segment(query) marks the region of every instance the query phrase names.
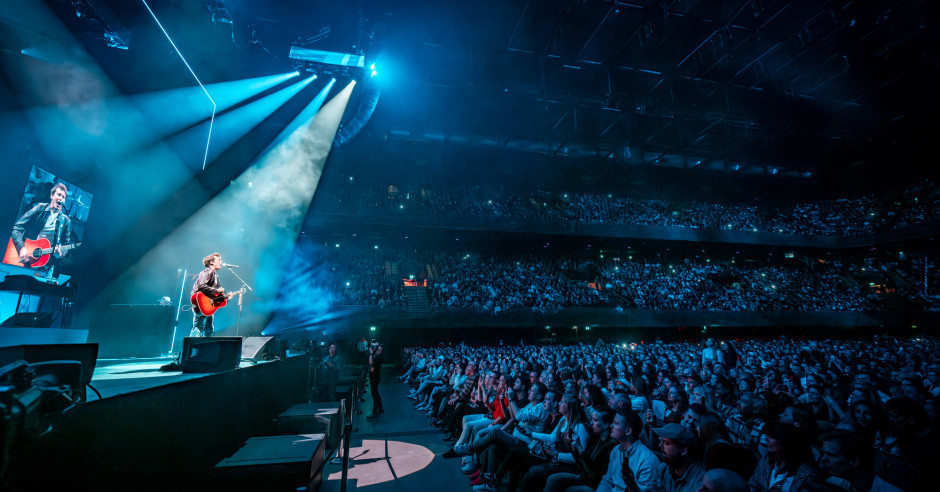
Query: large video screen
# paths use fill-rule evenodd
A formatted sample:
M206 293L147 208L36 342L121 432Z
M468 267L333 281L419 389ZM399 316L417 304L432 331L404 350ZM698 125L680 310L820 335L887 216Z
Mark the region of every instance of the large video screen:
M16 220L12 228L3 259L3 263L50 273L62 273L67 271L68 267L81 253L81 243L92 201L92 194L72 184L37 166L33 166L20 205Z

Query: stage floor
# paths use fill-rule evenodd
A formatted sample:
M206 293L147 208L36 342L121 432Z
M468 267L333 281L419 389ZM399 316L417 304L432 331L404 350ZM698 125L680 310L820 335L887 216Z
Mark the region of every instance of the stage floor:
M175 357L141 359L137 358L109 359L98 359L91 382L91 387L98 392L100 396L94 391L87 391L87 400L92 401L189 380L208 376L213 373L183 373L179 370L173 371L161 371L160 368L175 361ZM272 361L261 361L255 362L244 360L239 364L241 368L267 363Z

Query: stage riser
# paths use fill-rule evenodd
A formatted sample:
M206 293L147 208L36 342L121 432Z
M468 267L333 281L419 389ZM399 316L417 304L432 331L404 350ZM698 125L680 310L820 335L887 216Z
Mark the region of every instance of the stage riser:
M228 492L274 492L293 491L318 492L321 483L325 452L325 435L320 432L300 435L264 436L250 439L235 454L216 465L214 472L219 489Z
M338 402L327 402L307 403L294 405L277 417L277 435L283 435L321 433L325 434L326 445L330 449L334 449L339 446L345 414L342 408L344 403Z
M276 435L275 417L292 405L307 400L307 357L295 357L286 360L266 363L88 403L74 409L57 422L53 431L42 439L29 442L18 455L11 477L20 490L50 490L72 488L83 485L100 490L179 490L182 483L186 489L215 490L211 473L214 465L240 448L250 437ZM56 473L49 473L48 463L55 463Z

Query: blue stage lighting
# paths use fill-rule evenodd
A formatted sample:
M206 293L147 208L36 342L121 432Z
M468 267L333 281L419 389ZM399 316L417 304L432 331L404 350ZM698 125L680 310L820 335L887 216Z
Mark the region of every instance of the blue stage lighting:
M218 128L212 149L208 153L209 160L213 160L290 99L313 81L315 77L310 77L271 94L230 111L217 118L208 122L211 129L213 125ZM194 147L206 123L203 123L175 136L168 141L173 148L180 149L179 155L184 162L188 162L188 154L185 149Z

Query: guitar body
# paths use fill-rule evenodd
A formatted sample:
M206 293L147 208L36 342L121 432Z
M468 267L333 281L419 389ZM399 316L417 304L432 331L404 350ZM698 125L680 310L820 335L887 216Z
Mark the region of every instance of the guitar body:
M24 244L27 249L32 251L31 256L33 260L24 265L19 259L19 254L10 238L8 246L4 259L4 263L34 268L38 268L44 266L48 263L51 253L52 248L49 240L45 238L41 238L34 240L24 239Z
M224 296L217 300L215 300L198 291L191 295L191 302L194 308L204 316L212 316L219 308L224 307L227 303L227 298Z
M18 252L12 240L13 239L9 239L7 248L3 259L3 263L8 264L19 266L25 266L20 262Z

